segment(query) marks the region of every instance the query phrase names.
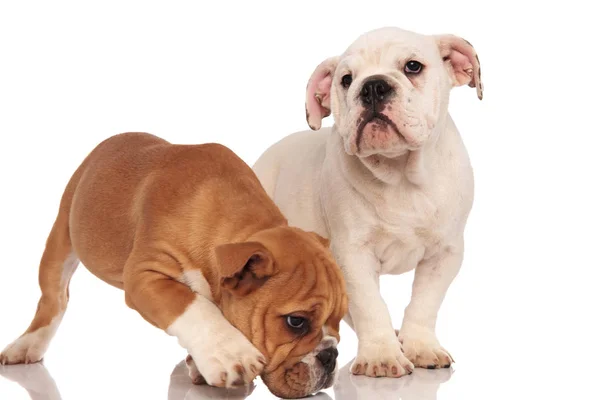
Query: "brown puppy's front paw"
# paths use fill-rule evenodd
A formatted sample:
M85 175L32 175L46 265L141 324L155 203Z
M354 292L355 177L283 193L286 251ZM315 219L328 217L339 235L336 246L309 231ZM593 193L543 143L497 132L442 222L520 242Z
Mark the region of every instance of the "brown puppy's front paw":
M199 371L191 355L188 355L185 360L188 369L189 375L191 379L193 384L198 385L206 384L207 382L206 381Z
M207 384L212 386L230 388L242 386L251 382L262 372L266 363L265 357L253 346L248 342L246 343L239 343L239 347L234 343L229 343L228 348L222 347L208 351L207 350L198 352L199 356L193 358L189 355L186 359L186 364L188 365L190 376L194 384Z
M449 368L454 361L451 355L439 343L433 332L424 328L402 329L398 334L398 339L401 343L404 354L416 367L421 368L433 369L442 368Z
M352 365L350 371L355 375L365 375L371 377L400 377L412 373L414 367L410 361L403 355L400 347L397 342L388 343L376 342L372 342L368 344L360 344L358 354Z

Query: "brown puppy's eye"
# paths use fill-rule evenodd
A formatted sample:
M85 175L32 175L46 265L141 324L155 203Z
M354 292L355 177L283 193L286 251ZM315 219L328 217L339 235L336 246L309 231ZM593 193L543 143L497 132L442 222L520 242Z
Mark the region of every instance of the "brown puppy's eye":
M305 333L308 329L308 321L303 317L291 315L286 317L286 322L289 328L295 333L300 334Z
M352 76L351 74L347 74L342 77L341 83L344 88L349 88L353 80Z
M421 72L423 67L423 66L420 62L413 60L407 62L404 69L406 73L413 74L417 74Z

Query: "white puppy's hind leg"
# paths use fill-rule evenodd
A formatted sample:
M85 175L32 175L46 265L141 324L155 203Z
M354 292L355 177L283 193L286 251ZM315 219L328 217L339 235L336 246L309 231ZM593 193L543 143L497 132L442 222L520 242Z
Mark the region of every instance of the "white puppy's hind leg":
M438 368L448 368L454 360L449 353L440 344L435 333L435 328L438 312L448 288L460 269L463 254L462 243L441 255L423 262L416 267L411 300L405 311L404 319L398 337L403 347L404 354L418 367L433 369Z

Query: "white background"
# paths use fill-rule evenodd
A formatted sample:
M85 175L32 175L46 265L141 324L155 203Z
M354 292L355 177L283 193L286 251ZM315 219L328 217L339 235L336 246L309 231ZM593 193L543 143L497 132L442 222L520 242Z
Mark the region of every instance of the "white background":
M456 359L453 373L427 370L400 380L351 378L344 369L337 393L326 391L331 398L433 399L463 399L596 398L600 356L598 340L600 213L600 162L598 22L590 2L476 1L398 1L331 2L306 0L293 3L170 1L53 2L2 1L0 11L0 348L16 338L28 326L38 301L37 266L63 190L72 172L97 143L113 134L131 130L151 132L177 143L219 142L228 145L251 165L268 146L291 132L305 129L304 92L309 75L322 59L342 52L360 33L391 24L423 33L453 33L468 39L479 53L485 90L482 103L472 88L454 89L450 110L469 150L476 177L475 204L466 230L466 260L440 312L437 334ZM41 367L0 369L0 399L28 399L28 393L14 379L43 391L53 387L46 380L54 377L57 386L44 399L200 399L215 393L195 387L170 373L185 354L172 338L150 326L124 304L123 293L99 281L81 266L72 280L70 307ZM410 294L411 276L383 278L382 290L398 327ZM356 354L355 334L343 326L340 362L345 366ZM270 396L259 380L251 398Z

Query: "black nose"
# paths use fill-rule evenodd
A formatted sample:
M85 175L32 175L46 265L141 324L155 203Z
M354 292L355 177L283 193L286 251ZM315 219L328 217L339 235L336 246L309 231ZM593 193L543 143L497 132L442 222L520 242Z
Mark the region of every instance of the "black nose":
M385 80L376 78L366 81L363 86L360 93L360 97L363 105L368 106L374 105L383 102L392 92L392 88Z
M338 352L336 348L331 347L325 349L318 353L317 358L322 364L324 368L327 373L331 373L335 368L336 363L336 359L338 355Z

